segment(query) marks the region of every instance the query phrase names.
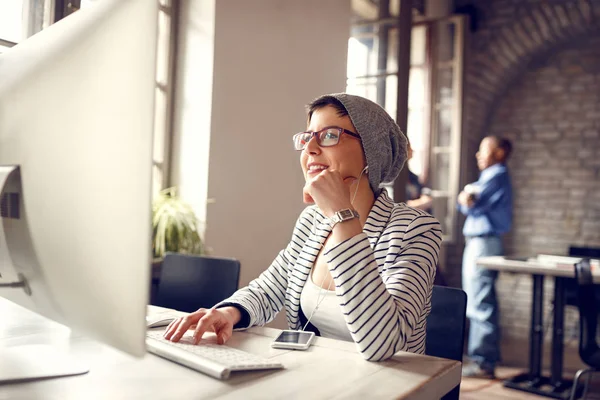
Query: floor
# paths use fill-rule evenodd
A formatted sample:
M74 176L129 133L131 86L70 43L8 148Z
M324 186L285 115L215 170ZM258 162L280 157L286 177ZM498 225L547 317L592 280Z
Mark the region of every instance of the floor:
M496 380L487 380L468 378L463 378L461 385L461 391L460 400L510 400L514 399L533 400L540 400L546 398L507 388L502 385L503 380L516 375L522 372L521 368L500 367L496 369ZM600 400L600 374L595 374L592 378L590 388L587 397L588 400Z

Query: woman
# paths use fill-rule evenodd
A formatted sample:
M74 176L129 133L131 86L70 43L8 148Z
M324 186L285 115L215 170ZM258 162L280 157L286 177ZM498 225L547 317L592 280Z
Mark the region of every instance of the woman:
M232 330L267 324L284 307L290 329L311 329L326 337L354 341L361 355L368 360L385 360L400 350L423 353L425 348L425 320L430 310L430 298L441 241L440 224L427 213L392 202L379 183L394 181L406 160L406 139L396 124L380 106L364 98L346 94L332 94L315 99L308 107L308 130L294 136L294 147L301 152L300 161L306 182L303 192L305 202L314 204L304 209L297 222L290 243L258 278L211 309L201 309L170 324L165 333L166 340L178 341L189 328L195 325L194 338L197 344L205 331L214 331L220 343L224 343L232 336Z

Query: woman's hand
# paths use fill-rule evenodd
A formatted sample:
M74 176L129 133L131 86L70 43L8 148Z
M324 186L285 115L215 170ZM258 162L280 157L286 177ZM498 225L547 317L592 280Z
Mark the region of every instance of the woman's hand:
M225 307L217 309L206 309L202 308L181 318L179 318L171 322L165 331L164 338L177 343L187 331L195 326L195 330L193 336L195 345L199 342L205 332L210 331L214 332L217 336L217 343L224 344L232 335L233 327L241 318L240 311L233 307Z
M352 208L351 197L351 186L357 179L354 177L348 177L344 179L338 171L328 169L323 171L312 180L307 181L303 190L304 200L306 203L314 202L325 215L330 218L338 211L348 208Z

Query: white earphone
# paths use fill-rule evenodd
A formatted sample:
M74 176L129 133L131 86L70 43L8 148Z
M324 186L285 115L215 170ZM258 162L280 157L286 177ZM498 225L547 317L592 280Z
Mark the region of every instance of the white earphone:
M368 165L364 167L359 176L357 180L357 185L352 199L351 202L353 205L359 187L359 183L361 178L364 173L368 171Z

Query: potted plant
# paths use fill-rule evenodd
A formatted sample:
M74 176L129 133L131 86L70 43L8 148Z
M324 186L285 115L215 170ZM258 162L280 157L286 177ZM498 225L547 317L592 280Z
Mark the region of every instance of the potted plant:
M191 206L180 198L175 187L171 187L163 190L154 198L152 207L153 215L152 219L153 233L153 243L152 243L154 263L160 263L166 252L175 252L193 254L203 254L205 250L202 240L199 235L198 228L199 221Z

